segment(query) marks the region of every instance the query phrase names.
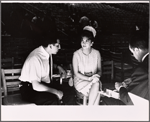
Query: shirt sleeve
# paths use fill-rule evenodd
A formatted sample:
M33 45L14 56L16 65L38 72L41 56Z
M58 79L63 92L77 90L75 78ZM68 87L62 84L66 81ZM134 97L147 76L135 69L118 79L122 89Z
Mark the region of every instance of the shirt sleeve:
M37 58L33 58L28 62L29 64L29 78L31 82L34 81L42 82L41 81L41 71L42 71L39 60Z
M130 97L126 88L122 87L121 87L119 91L120 99L122 101L127 105L133 105L133 102Z

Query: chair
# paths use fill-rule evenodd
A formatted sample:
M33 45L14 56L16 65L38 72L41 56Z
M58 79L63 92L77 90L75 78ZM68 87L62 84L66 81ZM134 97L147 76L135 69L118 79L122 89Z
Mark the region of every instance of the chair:
M126 63L124 63L123 55L122 52L116 52L110 51L111 57L114 63L113 62L114 66L114 71L116 76L116 70L118 70L120 74L120 70L121 72L121 81L125 80L124 79L125 72L133 69L134 68L130 65Z
M2 58L1 61L1 68L7 69L11 69L14 68L14 57L10 58ZM1 93L3 94L1 94L3 98L4 96L4 94L3 83L1 82L2 83L1 88ZM2 79L1 80L2 82Z
M88 101L88 96L86 96L79 92L75 89L76 93L76 101L77 99L76 103L79 105L87 105Z
M4 97L4 93L3 84L1 84L1 97L3 98Z
M1 69L2 76L2 80L4 93L4 97L2 99L2 104L5 105L35 105L34 103L30 103L23 100L22 101L21 95L19 90L19 86L21 81L18 80L19 77L21 72L21 69Z
M103 89L107 88L108 89L114 89L114 81L113 83L114 79L114 66L113 68L114 64L113 66L113 61L102 61L102 73L101 80L103 85Z
M100 78L105 78L103 79L107 80L105 79L110 80L110 82L112 82L114 78L114 72L113 61L102 61L102 77Z
M100 51L102 58L104 61L110 61L111 59L111 57L110 50L105 48L101 48Z

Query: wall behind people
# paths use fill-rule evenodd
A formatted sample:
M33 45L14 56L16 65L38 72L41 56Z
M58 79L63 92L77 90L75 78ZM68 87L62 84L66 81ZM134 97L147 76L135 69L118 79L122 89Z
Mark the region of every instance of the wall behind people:
M17 7L15 7L10 10L12 10L8 16L9 16L7 25L7 29L8 33L12 34L10 35L14 37L19 37L21 33L20 32L20 26L22 17L19 12L21 10Z

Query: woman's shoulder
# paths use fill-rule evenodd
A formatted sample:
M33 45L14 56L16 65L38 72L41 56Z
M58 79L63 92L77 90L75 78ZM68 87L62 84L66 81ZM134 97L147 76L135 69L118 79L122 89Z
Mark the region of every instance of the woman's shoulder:
M99 50L92 48L93 53L98 53L99 54L100 53Z

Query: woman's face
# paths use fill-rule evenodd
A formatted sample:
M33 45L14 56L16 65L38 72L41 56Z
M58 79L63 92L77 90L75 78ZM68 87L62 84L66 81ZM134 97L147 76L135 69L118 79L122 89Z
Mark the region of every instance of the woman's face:
M93 43L88 37L82 37L81 42L81 46L83 49L87 49L92 48L90 47L94 44Z

